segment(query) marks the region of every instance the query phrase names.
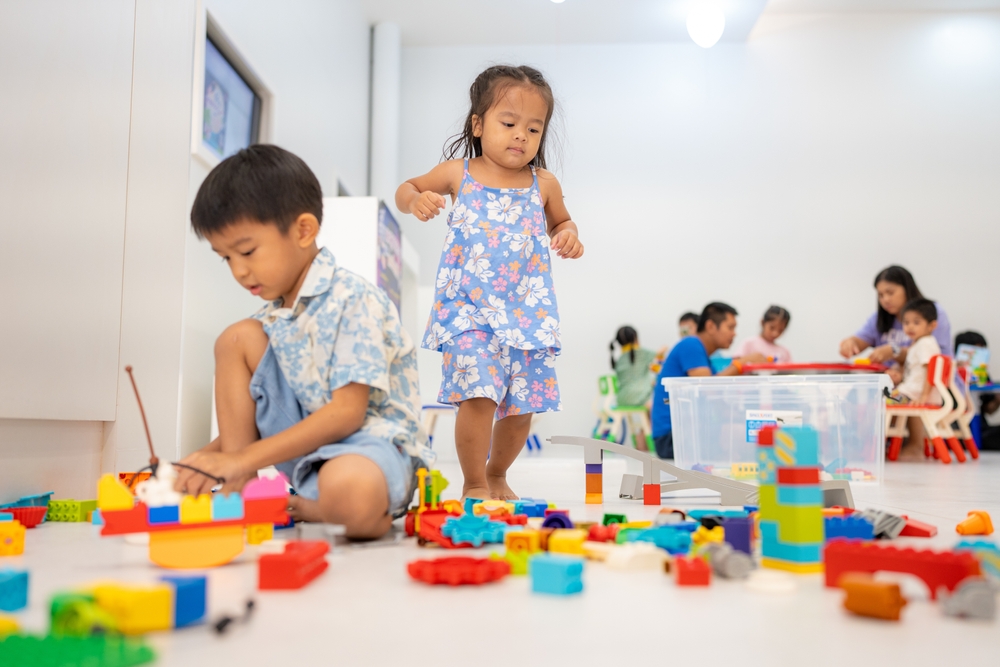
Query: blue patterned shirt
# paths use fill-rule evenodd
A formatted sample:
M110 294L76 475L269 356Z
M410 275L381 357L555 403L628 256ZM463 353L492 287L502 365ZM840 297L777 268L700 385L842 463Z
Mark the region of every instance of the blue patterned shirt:
M367 417L359 432L382 438L401 446L409 455L419 457L429 466L435 460L420 422L420 403L416 350L407 333L403 330L397 310L385 293L356 274L337 266L333 254L324 247L315 258L292 307L284 308L280 299L270 303L252 316L261 322L283 373L304 410L311 414L328 403L334 390L353 382L370 386Z

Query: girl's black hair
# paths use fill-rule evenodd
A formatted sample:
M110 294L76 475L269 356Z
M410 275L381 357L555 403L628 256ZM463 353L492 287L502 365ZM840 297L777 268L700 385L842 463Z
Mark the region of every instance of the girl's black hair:
M955 340L955 349L957 350L958 346L963 344L981 347L988 347L986 339L981 333L974 331L966 331L956 335Z
M488 68L477 76L470 89L470 109L461 132L450 138L443 151L444 160L459 158L474 158L482 155L481 139L473 135L473 115L482 121L487 113L508 89L518 86L533 86L547 103L548 109L537 153L529 164L539 168L546 168L545 150L550 121L554 110L554 98L551 88L540 71L529 66L496 65Z
M917 286L911 273L901 266L893 265L882 270L875 278L873 285L877 287L878 282L889 282L900 286L904 288L907 303L914 299L923 298L923 295ZM877 320L877 330L880 334L884 334L893 328L896 317L884 309L879 302Z
M630 326L623 326L617 331L615 339L610 345L611 355L611 366L613 370L616 368L616 362L614 356L615 342L621 347L636 343L638 339L636 330ZM630 357L630 361L635 364L635 352L634 348L629 351Z
M790 313L784 307L773 305L768 308L763 317L762 323L766 323L775 320L780 320L787 327L790 321Z

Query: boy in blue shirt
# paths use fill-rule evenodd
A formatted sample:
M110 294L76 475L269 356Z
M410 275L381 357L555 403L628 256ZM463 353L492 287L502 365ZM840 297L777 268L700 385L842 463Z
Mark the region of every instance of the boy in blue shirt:
M290 498L289 513L296 519L345 525L349 538L377 538L389 530L393 517L403 514L413 494L415 470L434 461L419 421L420 402L415 348L400 323L398 311L385 294L359 276L338 266L330 250L316 247L323 209L321 185L303 160L276 146L254 145L237 153L214 168L199 189L191 214L193 229L227 262L237 283L269 302L251 318L229 326L217 340L215 389L220 437L181 462L208 474L181 469L175 489L190 494L206 493L221 478L224 492L237 491L262 468L273 464L287 476L298 494Z
M683 338L672 350L664 362L655 384L652 405L652 429L657 453L660 458L674 459L672 428L668 393L662 383L663 378L708 376L715 375L709 357L718 350L730 348L736 334L736 309L724 303L714 302L706 306L699 317L696 334ZM764 355L754 353L733 361L731 365L717 374L723 376L741 375L743 363L759 363L765 361Z

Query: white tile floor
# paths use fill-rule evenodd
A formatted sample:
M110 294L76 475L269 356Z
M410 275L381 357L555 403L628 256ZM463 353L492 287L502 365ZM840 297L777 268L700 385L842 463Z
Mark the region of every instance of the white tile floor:
M216 613L236 606L249 595L256 595L258 611L250 623L219 639L202 626L148 638L160 653L159 665L517 665L661 665L699 662L706 665L838 665L850 664L989 665L1000 655L1000 620L991 623L961 621L945 617L914 581L903 581L911 598L900 624L853 617L841 609L841 592L823 587L819 575L802 577L796 594L775 597L749 592L742 583L715 580L709 589L678 588L663 572L619 573L588 562L583 594L567 598L532 595L526 577L512 577L484 587L430 587L408 580L404 563L415 558L445 555L439 550L421 550L409 539L401 545L365 549L343 548L330 558L330 570L308 588L294 593L254 593L255 570L252 547L236 563L210 571L210 605ZM163 573L149 564L143 547L127 545L121 538L99 538L88 525L48 524L28 532L25 556L0 560L0 566L27 567L31 573L30 607L16 616L26 629L43 630L47 624L46 602L52 593L95 579L151 580ZM971 509L986 509L1000 522L1000 454L986 454L979 462L964 465L894 464L887 467L886 484L880 488L854 487L857 505L902 512L939 526L936 539L899 541L945 548L955 544L954 525ZM574 518L599 520L603 511L625 512L632 518L649 517L657 511L634 501L618 501L617 492L625 461L606 459L604 508L584 506L582 451L556 451L550 445L544 457L522 457L510 471L511 485L524 496L543 497L570 509ZM448 462L442 470L453 483L447 498L461 491L457 465Z

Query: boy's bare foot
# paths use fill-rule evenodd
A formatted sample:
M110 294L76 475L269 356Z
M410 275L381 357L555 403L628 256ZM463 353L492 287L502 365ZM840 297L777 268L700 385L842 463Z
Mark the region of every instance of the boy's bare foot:
M518 500L519 498L509 487L506 480L505 475L491 475L487 474L487 481L489 488L491 498L494 499L507 501L510 500Z
M307 499L297 495L289 496L288 503L288 513L290 517L296 521L321 523L323 522L318 501Z
M463 489L462 499L463 503L466 498L472 498L486 500L491 499L491 492L488 487L475 485L477 486L465 486Z
M925 457L922 445L907 445L901 449L897 459L897 461L908 462L921 462L925 461Z

